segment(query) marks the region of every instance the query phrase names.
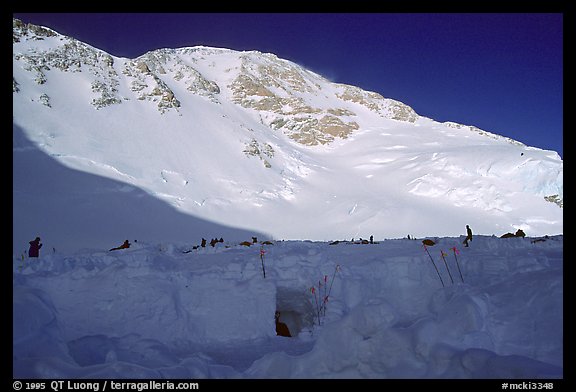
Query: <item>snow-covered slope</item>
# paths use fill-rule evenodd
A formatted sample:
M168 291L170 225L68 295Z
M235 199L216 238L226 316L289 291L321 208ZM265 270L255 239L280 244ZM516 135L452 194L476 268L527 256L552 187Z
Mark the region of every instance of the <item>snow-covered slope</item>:
M376 244L281 241L247 247L231 242L193 249L186 243L133 243L129 249L116 251L98 250L66 255L43 248L39 259L13 257L14 304L13 373L14 378L106 378L180 379L229 378L446 378L530 379L563 377L563 237L501 239L496 237L474 236L469 248L460 247L463 237L435 238L437 244L424 249L421 242L407 239L386 240ZM292 339L275 335L274 316L277 309L293 335Z
M251 234L286 239L340 239L373 235L377 238L434 235L459 235L469 223L477 233L500 234L522 228L529 236L563 233L563 163L557 153L534 148L471 126L438 122L420 116L404 104L352 86L333 83L295 64L270 54L203 47L155 50L135 59L118 58L49 29L13 21L14 254L19 254L30 239L40 234L49 246L69 251L85 247L106 247L124 239L194 241L215 236L247 240Z

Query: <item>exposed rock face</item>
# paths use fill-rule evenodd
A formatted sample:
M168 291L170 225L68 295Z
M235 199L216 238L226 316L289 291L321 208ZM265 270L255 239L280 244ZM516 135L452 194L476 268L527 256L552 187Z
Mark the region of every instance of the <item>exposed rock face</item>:
M414 122L419 118L418 114L410 107L398 101L385 98L378 93L365 91L357 87L345 85L343 85L343 92L337 96L345 101L350 101L360 104L377 113L383 117L401 121Z
M52 37L58 35L57 33L50 29L44 27L38 26L31 24L26 24L21 21L17 19L13 19L13 43L20 41L21 37L28 36L36 40L41 40L45 37Z
M233 101L246 108L255 109L262 112L267 112L263 117L264 123L273 129L282 131L295 141L307 145L313 145L331 143L336 137L345 138L354 130L359 128L358 124L343 118L356 115L348 109L326 109L314 106L306 95L314 96L319 94L321 87L313 78L325 81L316 75L311 74L300 67L269 54L251 53L241 56L242 63L239 74L229 87L233 93Z
M171 108L176 109L180 107L180 101L176 98L174 92L167 86L174 81L185 85L188 92L209 98L213 102L218 103L217 95L221 92L219 86L214 82L206 79L195 69L186 63L176 50L160 49L141 56L134 62L127 63L123 73L130 77L135 79L132 83L134 91L140 92L138 99L145 99L159 101L153 97L161 97L158 104L159 109L162 113ZM135 65L139 73L132 71ZM152 86L152 90L147 90L146 86Z
M51 40L52 45L42 50L31 49L24 53L14 52L14 59L31 74L37 84L41 85L47 82L49 72L53 69L71 73L82 72L88 73L91 78L90 88L93 95L91 103L97 110L132 99L154 103L160 113L179 110L182 104L178 94L188 93L209 99L213 103L220 104L222 99L228 99L244 108L258 111L263 123L273 130L280 130L294 140L305 145L327 144L338 138L346 138L360 127L354 119L356 112L346 107L346 102L353 102L366 107L385 118L413 122L419 117L411 108L397 101L383 98L380 94L365 91L352 86L333 84L334 90L330 92L322 91L322 85L330 84L327 80L293 63L280 59L276 55L257 52L235 52L224 49L206 48L161 49L149 52L135 59L117 59L102 51L69 37L62 36L50 29L23 23L13 18L13 43L25 40ZM212 68L221 53L234 53L238 65L225 70L233 76L230 82L217 82L208 76L195 65L214 57ZM321 105L316 98L324 95L326 101L342 100L343 105ZM13 92L18 92L18 81L13 79ZM227 91L224 98L222 92L223 87Z
M48 28L26 24L13 18L14 61L30 73L31 78L40 86L48 82L50 72L81 73L89 75L92 98L90 104L98 110L130 100L153 103L161 114L168 112L179 112L182 105L181 97L188 94L204 98L217 105L227 101L257 113L262 123L273 131L281 131L296 142L310 146L330 143L337 139L344 139L360 128L357 111L367 109L382 118L413 123L421 118L412 108L398 101L353 86L333 83L291 62L281 59L274 55L257 52L239 52L223 49L201 47L174 49L157 49L132 60L117 58L72 38L63 36ZM465 129L494 138L502 137L471 126L445 122L446 127ZM46 41L50 45L30 46L24 53L16 50L16 44L27 40ZM223 71L211 73L209 68L216 68L223 54L231 65ZM13 92L18 94L20 82L13 78ZM40 102L51 108L50 98L43 97ZM511 143L522 144L511 139Z
M87 72L93 76L93 80L91 84L91 89L95 96L92 100L92 105L98 109L112 104L121 103L121 98L118 94L117 87L119 83L118 75L114 67L114 58L107 53L100 51L72 38L62 36L49 29L37 26L22 24L19 20L14 20L14 42L19 42L24 39L39 40L50 38L57 41L59 45L53 45L49 49L41 50L32 49L25 53L13 52L14 59L20 62L24 68L32 74L36 83L41 85L47 82L47 73L53 69L72 73Z
M489 137L493 139L506 139L509 143L518 145L523 146L524 144L518 141L488 132L474 126L470 126L452 122L443 122L444 125L450 128L461 130L466 130L480 134L484 136Z
M44 105L48 107L51 107L50 103L50 99L48 95L46 94L42 94L40 97L40 102Z
M250 143L247 145L245 150L243 151L248 157L253 156L260 158L266 168L271 168L272 166L267 159L272 159L274 156L274 150L272 146L268 143L260 144L256 139L252 139Z
M557 204L560 208L563 208L563 199L560 198L559 195L555 194L556 195L545 196L544 199L549 202Z

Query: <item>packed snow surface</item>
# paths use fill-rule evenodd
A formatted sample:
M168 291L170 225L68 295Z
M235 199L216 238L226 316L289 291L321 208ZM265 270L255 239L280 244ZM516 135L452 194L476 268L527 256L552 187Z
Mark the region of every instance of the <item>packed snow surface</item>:
M198 243L144 243L133 239L128 250L84 249L66 255L53 248L41 247L39 258L13 257L13 377L18 378L219 378L563 378L563 236L499 238L494 236L474 236L468 248L462 246L463 237L432 238L437 244L425 247L419 239L388 239L371 242L364 240L329 242L295 241L260 242L247 246L230 241L194 248ZM274 313L278 310L293 337L276 336Z

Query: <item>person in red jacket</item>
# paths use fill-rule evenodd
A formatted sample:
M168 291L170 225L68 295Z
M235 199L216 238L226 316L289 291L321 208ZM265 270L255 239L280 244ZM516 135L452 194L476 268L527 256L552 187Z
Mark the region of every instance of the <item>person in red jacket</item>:
M124 249L126 249L130 247L130 244L128 240L125 240L123 244L118 247L117 247L110 249L110 251Z
M36 237L35 240L29 242L30 246L29 251L29 257L39 257L39 251L42 246L42 244L40 242L40 237Z

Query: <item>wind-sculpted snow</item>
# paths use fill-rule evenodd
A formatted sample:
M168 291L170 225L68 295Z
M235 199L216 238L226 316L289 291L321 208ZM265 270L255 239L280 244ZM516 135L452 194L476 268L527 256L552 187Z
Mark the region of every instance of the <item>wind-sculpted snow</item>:
M131 248L114 251L92 249L66 255L43 248L38 259L14 257L13 262L13 349L14 378L483 378L528 379L563 378L563 237L505 239L475 235L468 248L461 247L462 237L433 238L436 244L427 248L433 263L419 240L397 239L369 243L342 241L335 243L303 241L279 241L242 246L232 240L193 249L194 243L146 243L132 241ZM274 314L278 309L293 338L275 336Z

